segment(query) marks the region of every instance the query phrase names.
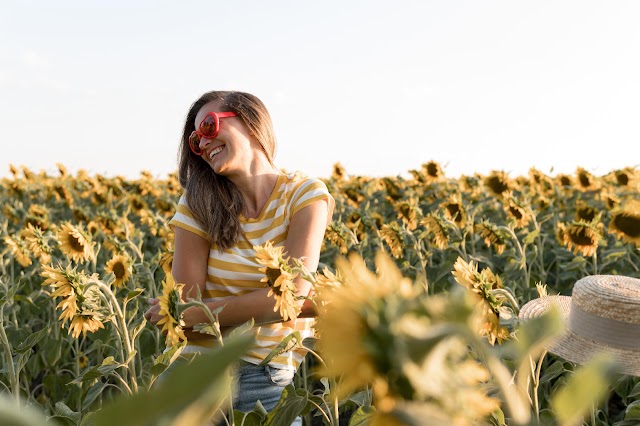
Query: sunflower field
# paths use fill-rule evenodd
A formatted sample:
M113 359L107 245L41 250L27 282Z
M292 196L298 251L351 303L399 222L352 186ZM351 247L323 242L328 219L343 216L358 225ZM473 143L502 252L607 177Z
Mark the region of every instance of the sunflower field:
M174 173L162 180L143 170L138 180L68 172L60 163L55 176L11 166L12 177L0 181L0 424L31 425L197 425L214 415L220 424L251 425L287 425L300 415L305 425L640 425L640 385L637 377L618 374L606 356L580 367L544 351L544 345L564 328L558 311L520 324L518 309L528 301L547 294L570 295L574 282L587 275L606 274L640 277L640 172L631 166L598 177L579 167L574 174L550 176L532 168L526 176L512 177L500 171L448 179L437 162L431 161L409 172L410 178L352 176L336 163L332 175L324 180L337 203L332 221L326 229L318 273L307 272L301 263L268 245L260 248L258 261L265 266L265 279L284 319L298 314L291 282L298 273L313 284L317 321L315 337L302 339L295 333L284 339L278 350L299 346L307 349L305 362L273 411L267 413L259 404L250 413L228 410L232 393L231 369L253 339L248 323L222 339L215 312L196 330L218 337L221 347L179 367L163 381L156 380L178 357L184 345L179 313L187 306L202 306L199 300L181 301L179 285L170 276L173 248L169 223L182 190ZM159 298L167 315L163 333L143 318L148 298Z

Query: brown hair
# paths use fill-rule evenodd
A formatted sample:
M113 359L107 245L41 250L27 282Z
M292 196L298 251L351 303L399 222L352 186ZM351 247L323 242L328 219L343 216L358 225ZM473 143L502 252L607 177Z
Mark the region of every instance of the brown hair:
M231 91L212 91L204 94L192 104L186 117L181 143L178 154L179 182L184 189L186 202L196 221L202 225L210 238L212 244L220 250L231 248L240 236L240 226L239 215L244 209L244 199L237 187L225 176L217 175L210 166L200 157L192 153L189 147L189 137L195 129L195 118L200 109L207 103L218 100L222 101L221 112L226 111L236 112L251 134L255 137L269 161L273 164L276 147L276 141L270 116L264 104L255 96L247 93Z

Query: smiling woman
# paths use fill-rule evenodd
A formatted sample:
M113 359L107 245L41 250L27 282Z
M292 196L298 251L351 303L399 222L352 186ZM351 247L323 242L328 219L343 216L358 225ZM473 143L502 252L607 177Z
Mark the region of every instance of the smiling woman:
M256 337L255 343L240 361L233 408L243 411L251 411L258 400L268 411L275 407L285 386L290 383L305 354L303 349L284 351L263 366L259 365L279 343L291 333L298 332L303 338L313 334L313 319L292 317L284 321L277 312L278 304L264 279L266 274L257 258L256 247L269 243L281 248L292 258L302 259L308 270L315 271L318 265L322 240L334 207L334 201L322 180L303 177L300 173L284 174L274 164L276 143L270 116L264 104L255 96L240 92L217 91L205 93L191 106L185 122L179 156L179 178L185 193L180 199L176 213L170 223L175 233L175 250L171 273L176 283L184 284L183 299L201 294L206 305L212 310L224 307L218 316L223 334L252 319L257 324L252 330ZM212 336L190 332L194 325L208 322L207 316L199 307L185 310L183 318L189 340L183 352L184 357L214 349L217 343ZM165 314L157 300L151 300L152 305L144 316L157 325L164 323ZM296 296L307 296L311 284L299 277L294 283Z

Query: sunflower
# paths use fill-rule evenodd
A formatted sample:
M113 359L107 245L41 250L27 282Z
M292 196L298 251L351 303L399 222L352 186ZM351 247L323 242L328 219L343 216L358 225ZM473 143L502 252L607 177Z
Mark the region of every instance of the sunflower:
M607 209L611 210L619 206L621 202L620 197L616 196L614 192L606 190L603 190L600 194L601 201L602 200L605 204Z
M460 195L453 195L446 201L440 204L440 208L443 210L445 217L455 223L459 228L463 228L465 226L467 217L465 209L463 204L462 204Z
M332 174L331 178L335 181L337 182L342 181L346 178L346 171L342 165L340 165L342 164L338 162L333 165L332 170Z
M350 246L355 242L353 238L352 234L343 222L332 221L327 227L325 231L325 239L331 243L338 248L341 254L346 254Z
M490 192L496 196L500 196L506 191L510 190L512 186L511 182L509 178L506 173L499 171L492 171L489 176L484 179L484 184L490 191Z
M66 167L61 163L56 163L56 165L60 174L60 177L64 178L64 177L68 176L68 171Z
M394 207L398 212L397 218L402 220L406 225L408 230L416 230L418 217L421 213L420 208L419 208L415 199L412 198L407 201L403 201L394 203Z
M624 208L619 208L612 213L609 230L624 241L640 246L640 201L634 199L625 203Z
M555 179L560 186L567 188L571 188L573 185L573 180L571 176L564 174L558 174Z
M163 294L158 297L160 308L159 314L164 316L157 324L157 326L162 326L162 332L166 334L165 342L168 347L176 344L181 340L187 340L183 330L184 324L181 313L179 310L179 305L182 300L182 291L185 284L176 284L171 274L168 274L163 282Z
M430 161L422 165L422 167L428 179L437 180L441 180L444 176L443 171L439 163L434 161Z
M359 242L363 242L366 238L366 234L361 214L357 211L352 211L347 218L346 223L347 228L354 232Z
M459 256L454 265L454 270L452 273L456 281L461 285L467 288L479 298L480 311L482 319L479 329L480 335L487 336L489 344L494 345L496 341L500 344L509 337L509 331L505 326L501 326L499 320L500 310L502 306L502 301L491 291L503 287L502 280L487 267L478 273L476 264L472 261L467 263Z
M169 250L164 252L161 256L159 263L165 274L166 275L170 275L172 272L172 266L174 254L174 250Z
M382 386L380 382L387 379L387 371L376 371L389 368L388 357L390 348L382 348L372 343L380 336L390 334L389 326L382 319L384 314L381 310L385 304L379 302L395 297L412 300L415 296L410 280L403 278L393 261L384 252L379 252L375 260L378 276L370 271L360 256L353 254L348 259L340 258L336 260L339 275L344 284L327 289L321 293L321 301L325 303L320 308L317 330L321 338L317 344L327 363L323 373L330 377L342 376L336 391L339 396L344 395L369 383L374 383L374 395L377 400L387 395L389 385Z
M45 236L42 229L31 224L27 224L27 229L24 230L24 237L27 243L28 248L30 249L34 256L39 258L40 263L47 264L51 262L51 258L52 248L48 244L47 238Z
M60 250L76 262L83 262L89 260L93 260L95 256L92 243L89 237L80 226L76 227L67 222L66 222L61 225L61 229L59 230L57 235L60 246Z
M508 219L516 228L523 228L527 226L531 219L531 215L519 201L511 194L507 197L507 201L504 206L504 209Z
M15 180L16 178L17 180L19 171L15 165L11 164L9 164L9 168L10 172Z
M296 294L297 288L294 282L295 276L285 269L276 269L266 268L265 277L260 281L268 281L270 288L267 297L273 296L276 302L273 310L275 312L279 310L281 316L284 321L293 320L301 313L301 307L297 300Z
M286 261L284 257L284 246L279 246L275 247L272 241L267 241L265 244L261 245L254 246L254 250L256 251L256 261L265 267L275 269L280 269L281 267ZM265 272L263 267L260 271Z
M578 189L585 191L590 191L595 190L599 188L599 183L595 176L594 176L589 172L585 169L579 166L576 172L576 177L578 184Z
M345 285L344 279L341 275L339 271L337 271L334 273L326 267L324 267L322 273L316 274L313 289L317 294L317 299L322 299L324 296L324 292L331 291L335 290L336 288L341 287Z
M101 316L102 317L99 313L86 311L80 314L74 316L69 327L69 334L71 334L73 338L78 338L81 332L85 337L87 332L94 332L101 328L105 328L101 320Z
M395 180L387 177L383 177L382 180L387 194L390 199L396 201L400 199L403 195L403 191Z
M475 225L474 229L476 233L480 234L484 241L487 246L491 246L495 249L497 254L502 254L506 246L506 241L508 237L504 231L500 230L498 226L494 224L487 220L483 220Z
M256 261L264 267L258 269L266 275L260 281L266 283L270 288L268 297L273 296L276 302L274 308L274 312L279 310L280 314L284 321L297 318L301 309L300 305L295 294L297 290L294 280L298 274L294 274L289 264L289 259L283 256L284 246L274 247L272 241L268 241L260 246L254 246L256 253Z
M380 230L380 235L383 241L387 243L391 250L391 253L394 258L401 258L403 251L402 232L400 227L395 221L388 224L383 225Z
M594 208L582 201L576 202L576 209L575 220L578 221L591 222L595 220L599 215L598 211Z
M27 246L23 240L19 238L8 236L4 237L4 241L7 246L17 262L23 267L27 267L32 264L32 261Z
M169 216L169 215L173 214L175 209L173 204L169 199L161 198L156 198L154 201L156 208L156 210L165 216Z
M102 321L104 317L100 303L101 297L100 292L95 285L88 285L91 281L98 280L96 275L88 276L82 272L78 272L69 266L65 270L61 266L55 267L43 265L40 275L45 278L42 285L49 285L56 290L51 294L51 298L62 297L62 301L57 304L56 309L63 309L58 319L64 322L71 320L69 332L76 339L81 332L86 335L87 331L94 332L99 328L104 328Z
M447 249L449 242L449 230L446 222L436 214L431 213L424 217L421 221L421 223L433 237L432 241L435 246L442 250Z
M569 224L561 223L558 224L557 235L561 243L576 254L580 253L584 257L590 256L595 254L601 238L597 225L591 222L578 221Z
M131 277L132 273L132 266L133 262L130 256L126 253L118 254L114 255L111 260L108 261L105 267L105 273L113 273L115 277L115 281L113 283L114 287L119 287L123 286L126 281Z

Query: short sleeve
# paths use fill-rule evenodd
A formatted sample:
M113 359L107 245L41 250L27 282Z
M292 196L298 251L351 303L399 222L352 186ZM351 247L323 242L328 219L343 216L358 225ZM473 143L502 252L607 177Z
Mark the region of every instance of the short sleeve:
M179 200L176 212L169 222L169 224L172 228L176 226L196 234L208 240L211 240L203 227L195 220L191 211L187 206L184 193Z
M296 187L291 200L291 216L305 207L316 201L324 200L327 201L328 207L327 225L330 223L335 205L335 201L329 192L324 182L318 179L303 179Z

